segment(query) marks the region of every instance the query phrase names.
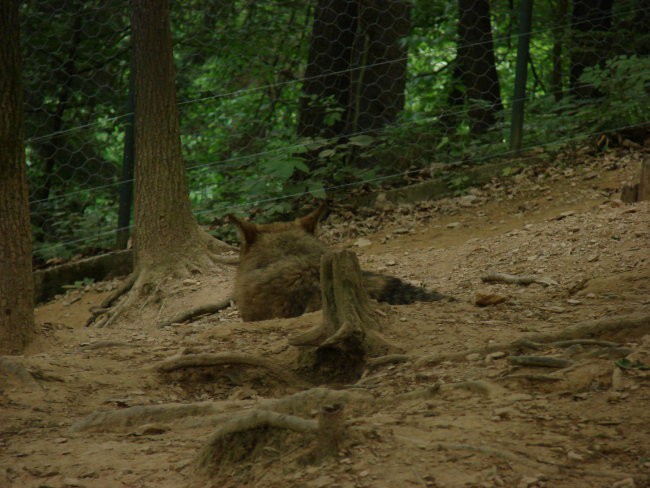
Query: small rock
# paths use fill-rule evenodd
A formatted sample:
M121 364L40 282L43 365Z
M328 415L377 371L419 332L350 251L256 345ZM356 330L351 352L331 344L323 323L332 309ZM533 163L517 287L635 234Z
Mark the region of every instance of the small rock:
M393 231L393 234L407 234L409 231L409 229L405 228L398 228Z
M457 228L461 226L461 223L459 222L452 222L446 225L446 227L450 229L452 229Z
M612 484L612 488L635 488L636 486L635 482L633 478L625 478L625 479L615 482Z
M584 456L572 450L567 453L567 457L569 460L576 461L584 461Z
M518 486L518 488L527 488L535 485L541 480L537 477L530 477L526 476L521 479L521 480Z
M600 255L596 254L589 257L588 257L587 261L590 262L595 262L599 260L599 256Z
M84 486L80 480L76 478L65 478L63 481L63 486L68 487L82 487Z
M475 297L475 305L482 307L500 304L506 301L507 297L501 295L485 293L477 293Z
M492 353L491 353L486 356L486 361L490 361L495 359L499 359L505 357L506 355L506 353L502 351L497 351Z
M500 408L496 408L494 411L494 415L498 417L500 419L509 419L513 417L517 412L514 408L510 407L502 407Z
M481 355L478 353L473 353L469 354L464 358L468 361L476 361L480 359Z
M394 266L398 263L394 260L390 260L385 263L387 267L388 266Z
M358 247L366 247L371 245L372 243L372 241L366 238L360 238L355 241L354 245Z
M554 220L561 220L565 218L573 215L577 213L576 212L572 210L568 211L566 211L559 214L558 216L554 217Z
M187 278L182 281L182 284L185 286L194 286L199 284L199 282L193 279Z
M572 299L568 299L566 302L569 304L574 305L578 305L582 303L580 300Z

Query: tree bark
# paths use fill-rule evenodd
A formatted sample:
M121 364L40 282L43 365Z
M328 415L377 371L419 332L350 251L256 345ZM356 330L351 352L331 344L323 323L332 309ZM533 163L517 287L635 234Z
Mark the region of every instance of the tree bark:
M458 0L459 14L459 24L458 59L462 73L462 78L466 91L471 133L476 134L484 133L496 123L499 114L503 109L500 92L500 87L495 59L490 18L490 11L489 0Z
M191 211L184 164L181 152L179 117L177 107L168 1L164 0L133 0L131 16L134 69L135 113L135 233L134 256L135 260L133 285L126 299L97 321L97 325L105 326L113 322L126 309L142 297L156 297L165 279L171 277L179 278L191 274L201 274L224 260L215 254L230 247L200 229Z
M358 6L356 0L319 0L315 9L308 59L300 104L298 128L298 135L302 137L313 137L320 136L328 138L342 135L345 127L345 115L330 125L326 124L326 114L333 108L345 111L349 103L350 67L352 47L357 28Z
M343 137L358 132L376 131L393 122L403 108L406 71L406 47L400 42L408 34L410 26L410 3L404 0L380 0L369 3L356 0L319 0L315 10L311 41L299 114L298 135L308 137L322 136L329 138ZM338 109L341 113L340 119L328 123L327 116L333 109Z
M592 98L599 95L598 91L592 85L580 82L580 77L586 68L596 66L606 59L610 50L610 39L608 34L611 30L612 24L612 10L613 0L574 0L571 25L572 37L570 60L570 86L571 94L578 98Z
M175 82L168 4L166 0L134 0L132 15L132 36L135 71L135 175L136 185L135 208L135 240L136 266L145 266L164 262L175 255L184 254L187 247L194 247L193 241L198 240L198 228L191 212L184 164L181 153L179 118L176 101Z
M23 92L21 77L22 63L20 53L20 40L18 2L14 0L0 0L0 238L2 250L0 254L0 354L20 354L34 331L33 299L34 293L31 260L32 250L28 190L25 167Z
M352 54L353 70L349 73L350 81L350 102L348 110L347 134L351 134L378 130L394 122L404 106L404 94L407 64L407 47L400 41L408 35L410 27L410 3L402 0L381 0L372 2L359 2L359 21Z
M560 101L563 96L563 80L562 55L565 38L566 29L564 28L568 10L568 0L558 0L555 6L556 13L555 16L555 21L560 27L554 33L554 37L552 53L552 68L550 80L550 88L555 100Z

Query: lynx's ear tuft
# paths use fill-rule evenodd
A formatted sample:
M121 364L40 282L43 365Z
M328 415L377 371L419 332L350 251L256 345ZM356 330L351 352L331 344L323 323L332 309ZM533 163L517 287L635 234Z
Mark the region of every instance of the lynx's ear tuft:
M243 219L237 217L232 214L226 216L229 222L233 224L237 227L239 238L243 246L243 248L252 245L255 241L259 232L257 228L256 224L247 221Z
M308 233L310 234L314 234L316 230L319 221L322 215L326 212L327 208L327 202L323 201L318 208L313 211L305 216L300 218L296 219L296 223Z

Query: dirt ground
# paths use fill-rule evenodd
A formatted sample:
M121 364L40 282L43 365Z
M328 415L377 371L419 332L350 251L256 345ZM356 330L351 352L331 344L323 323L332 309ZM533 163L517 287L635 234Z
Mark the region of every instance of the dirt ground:
M185 309L229 296L235 268L162 285L166 293L155 306L133 311L125 320L108 328L84 327L90 313L121 281L99 283L71 291L36 309L39 335L25 355L0 364L0 487L51 487L315 487L650 487L650 202L623 205L618 199L621 183L638 178L639 164L648 150L621 148L598 155L574 153L560 165L529 167L514 177L473 189L462 197L398 206L381 200L372 208L355 210L336 207L323 227L321 236L335 247L354 249L365 269L384 272L456 297L457 301L394 306L375 305L384 337L400 347L404 355L368 366L359 380L349 384L310 384L297 367L300 353L286 339L320 322L320 312L292 319L242 323L234 306L190 323L160 327L156 324ZM283 413L316 419L319 401L292 401L305 395L343 395L346 433L338 456L315 461L319 443L313 434L270 428L232 437L211 470L199 469L197 458L213 433L230 418L280 403L271 400L291 397ZM280 370L234 364L161 372L157 367L163 360L193 353L239 353L266 358L281 366ZM488 271L542 277L548 283L524 285L482 282ZM521 355L545 358L542 366L516 363ZM479 308L474 302L479 293L502 303ZM118 412L117 420L101 423L94 412ZM285 372L301 379L292 385Z

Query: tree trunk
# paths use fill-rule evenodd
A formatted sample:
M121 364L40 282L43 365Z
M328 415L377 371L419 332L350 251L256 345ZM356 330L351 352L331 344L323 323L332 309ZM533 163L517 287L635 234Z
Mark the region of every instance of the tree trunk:
M197 246L199 229L191 212L184 164L181 153L179 118L176 101L175 82L168 4L166 0L134 0L132 15L132 35L135 75L135 241L136 267L146 267L167 263L187 254L187 249L193 249Z
M401 41L408 34L410 26L410 3L404 0L378 0L370 4L356 0L319 0L314 13L314 21L299 116L298 131L299 136L336 138L359 132L374 131L392 123L403 108L406 70L406 50ZM340 113L340 118L328 122L328 115L333 115L337 109Z
M500 92L500 87L495 60L491 25L489 0L458 0L459 12L459 31L458 60L462 73L462 78L466 91L471 133L476 134L484 133L496 123L499 113L503 110Z
M599 95L598 91L591 85L580 82L580 78L585 68L596 66L603 62L608 56L610 41L609 33L612 26L612 8L613 0L574 0L571 25L572 37L570 60L570 88L572 95L578 98L592 98Z
M0 257L0 354L21 354L34 329L33 300L34 294L31 260L32 256L28 192L25 167L23 93L21 75L20 41L18 3L14 0L0 0L0 239L2 246Z
M136 301L142 309L141 297L157 299L165 279L171 277L179 278L191 274L199 274L212 269L216 263L224 261L215 254L229 247L201 230L192 215L180 141L179 117L177 108L168 2L164 0L133 0L132 5L132 34L134 69L135 109L135 238L134 251L135 265L132 286L128 297L96 323L103 326L110 324Z
M359 21L352 54L353 71L350 72L350 102L347 114L348 119L347 134L373 132L394 122L404 106L404 96L407 62L407 48L401 41L408 35L410 27L410 3L402 0L378 0L373 2L359 2Z
M322 136L328 138L342 135L345 127L345 115L328 125L326 117L332 109L346 111L349 101L350 76L349 72L353 40L357 29L358 6L356 0L319 0L314 11L314 18L307 64L300 103L298 130L298 135L302 137L311 137Z
M563 96L563 80L562 57L563 45L565 41L565 37L566 29L564 28L568 9L568 0L558 0L557 4L555 7L556 11L555 18L555 22L560 26L554 33L554 39L552 53L552 70L550 80L550 88L555 100L560 101Z

